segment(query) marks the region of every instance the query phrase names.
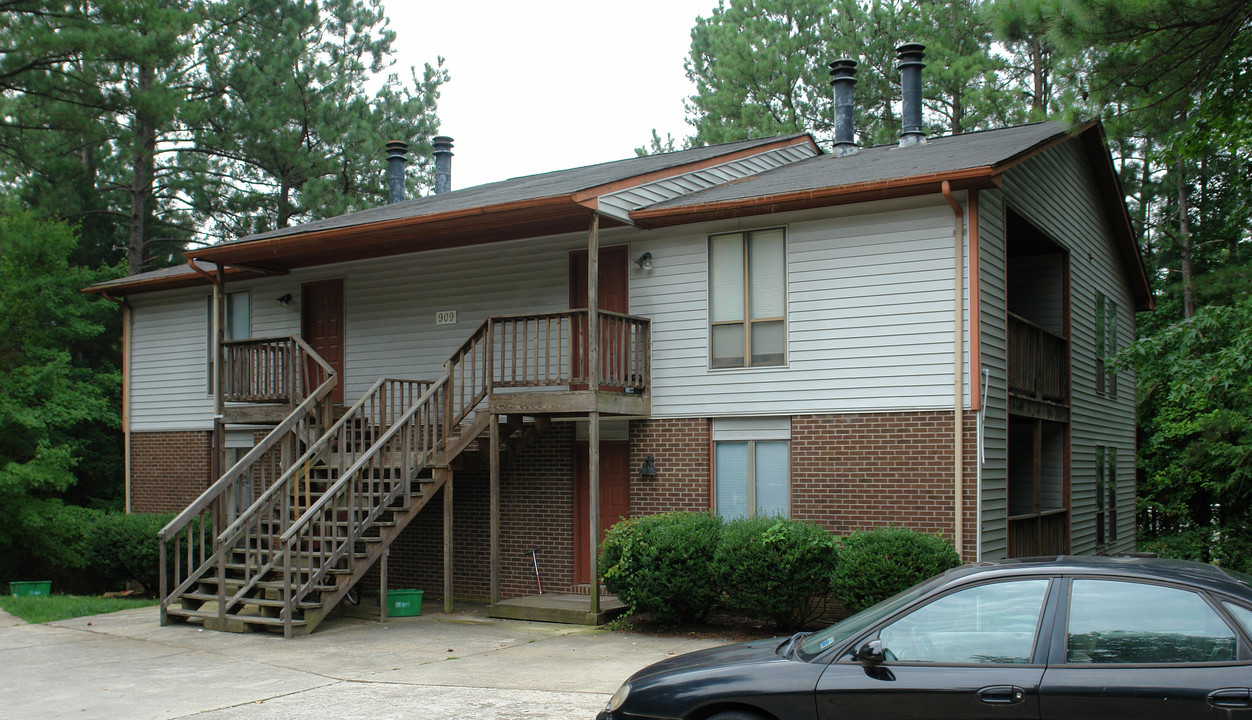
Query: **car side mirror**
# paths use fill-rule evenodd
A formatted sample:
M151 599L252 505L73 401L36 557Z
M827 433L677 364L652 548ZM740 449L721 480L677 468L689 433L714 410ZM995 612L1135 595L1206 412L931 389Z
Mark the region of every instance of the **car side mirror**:
M882 643L878 638L867 642L860 646L856 653L857 660L877 664L885 661L885 655Z

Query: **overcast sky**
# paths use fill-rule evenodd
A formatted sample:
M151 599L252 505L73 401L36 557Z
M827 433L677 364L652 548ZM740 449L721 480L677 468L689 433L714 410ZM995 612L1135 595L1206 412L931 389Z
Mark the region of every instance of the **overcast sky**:
M493 0L384 0L391 27L397 32L397 70L407 75L407 69L443 57L452 79L442 90L439 106L442 133L454 137L453 189L520 176L632 157L634 148L648 144L652 127L679 140L690 132L684 120L683 99L694 91L682 70L696 16L709 16L717 0L636 0L626 3L597 0L533 0L529 2Z

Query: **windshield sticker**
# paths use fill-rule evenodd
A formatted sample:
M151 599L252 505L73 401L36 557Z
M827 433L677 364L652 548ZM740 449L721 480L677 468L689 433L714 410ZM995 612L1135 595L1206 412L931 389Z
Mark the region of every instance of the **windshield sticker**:
M824 640L819 644L819 649L824 649L833 643L833 638L828 638Z

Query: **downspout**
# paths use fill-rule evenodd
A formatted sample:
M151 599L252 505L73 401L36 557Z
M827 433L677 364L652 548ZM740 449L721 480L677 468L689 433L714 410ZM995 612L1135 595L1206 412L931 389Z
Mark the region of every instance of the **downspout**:
M965 238L963 210L952 194L949 181L943 180L941 192L954 211L955 270L954 277L954 407L953 434L954 542L959 557L964 560L964 539L963 516L964 509L963 488L963 392L963 374L964 370L963 353L964 332L963 313L964 296L963 267Z
M132 307L127 300L119 300L110 296L107 292L101 292L102 298L118 304L122 310L122 414L121 418L124 442L124 511L128 514L132 512L131 452L131 426L129 414L131 399L131 340Z
M989 383L989 372L981 367L981 322L979 209L977 189L971 189L968 194L969 214L969 233L967 253L969 268L970 325L970 371L971 383L980 382L982 391L976 394L971 391L971 409L976 413L975 532L975 562L982 562L983 514L982 475L985 462L985 415L986 399Z

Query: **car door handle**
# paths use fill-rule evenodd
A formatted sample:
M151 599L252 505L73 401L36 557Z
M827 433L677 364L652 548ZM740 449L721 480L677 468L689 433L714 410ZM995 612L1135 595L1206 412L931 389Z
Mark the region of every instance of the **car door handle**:
M1252 690L1245 688L1227 688L1213 691L1207 697L1208 702L1211 706L1219 708L1247 708L1252 707Z
M1019 687L1011 685L997 685L982 688L977 692L977 696L980 701L989 704L1017 704L1023 702L1025 694L1023 689Z

